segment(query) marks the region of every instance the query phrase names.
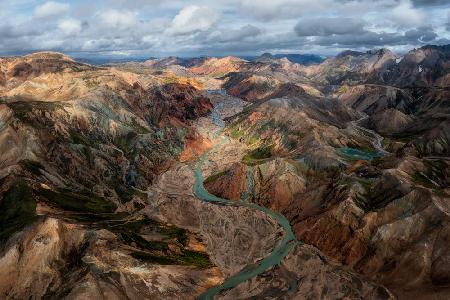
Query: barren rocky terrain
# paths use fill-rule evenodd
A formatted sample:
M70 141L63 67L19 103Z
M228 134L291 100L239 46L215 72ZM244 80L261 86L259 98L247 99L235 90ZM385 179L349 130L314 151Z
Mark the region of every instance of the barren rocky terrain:
M0 58L0 279L0 299L269 299L447 299L450 295L450 160L449 83L450 50L448 46L425 46L400 56L386 49L363 52L347 51L317 64L302 65L266 54L250 62L236 57L190 59L173 57L142 62L95 66L78 62L61 53L44 52L18 57Z

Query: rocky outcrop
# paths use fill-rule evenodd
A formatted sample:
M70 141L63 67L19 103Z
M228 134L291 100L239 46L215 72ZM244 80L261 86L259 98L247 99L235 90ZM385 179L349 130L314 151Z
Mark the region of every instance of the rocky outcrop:
M377 113L381 113L388 109L395 109L408 114L415 112L417 104L417 102L409 92L398 88L388 86L374 85L356 85L352 86L342 85L334 94L338 99L347 105L359 111L365 112L370 115Z
M172 264L159 264L157 260L171 259L147 254L147 260L144 252L134 250L136 246L124 244L122 238L109 230L87 229L79 225L67 223L54 218L44 218L9 242L2 254L0 272L3 280L0 284L0 293L4 299L20 299L32 297L37 299L48 298L59 298L76 299L102 297L113 299L133 298L138 299L159 299L168 298L189 299L200 294L209 286L216 284L222 280L222 275L217 268L201 268L194 266ZM164 244L153 242L155 246Z
M411 117L395 109L387 109L377 114L371 115L367 123L368 127L373 129L378 132L382 134L386 134L386 135L398 133L403 131L414 121Z
M195 74L202 75L209 75L215 77L221 77L231 72L234 72L240 70L241 66L246 63L246 61L236 57L230 56L220 58L210 58L206 59L200 64L195 65L190 67L190 71Z
M283 263L276 267L251 280L247 284L243 284L225 293L218 299L235 299L239 297L270 298L275 298L284 297L288 299L323 298L338 299L336 298L365 299L395 299L394 295L382 286L378 286L366 280L343 269L324 256L313 247L306 245L297 245L295 249L290 253Z
M351 51L345 51L336 56L328 59L318 65L309 66L305 71L308 77L311 78L320 85L334 85L348 83L365 81L369 79L373 81L379 80L384 72L394 65L397 56L388 49L380 49L366 52L366 53Z

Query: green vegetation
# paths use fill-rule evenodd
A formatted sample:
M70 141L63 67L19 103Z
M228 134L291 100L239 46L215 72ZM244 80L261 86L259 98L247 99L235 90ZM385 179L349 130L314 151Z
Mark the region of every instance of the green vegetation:
M132 220L127 220L119 226L115 226L110 228L111 230L116 231L118 230L123 231L139 232L142 228L146 226L150 226L154 227L155 226L159 226L159 223L153 220L152 220L145 216L143 216L138 219Z
M412 179L413 183L433 190L437 196L446 198L450 198L450 196L445 189L447 189L450 184L450 169L447 164L444 160L425 160L424 163L425 167L425 171L417 171L413 174Z
M100 214L87 212L83 212L81 213L77 212L71 213L70 212L64 215L68 217L68 218L77 221L85 223L103 223L101 222L108 223L121 222L124 218L128 217L128 213L124 212L116 213L106 213Z
M238 127L233 127L229 129L229 133L231 137L231 138L235 139L239 139L244 133L241 131L240 131Z
M217 79L220 79L226 76L228 74L225 72L215 72L210 75L211 76Z
M182 255L178 256L178 261L182 262L183 264L192 265L196 266L200 268L207 268L211 266L212 266L212 264L210 260L208 255L206 253L195 251L189 250L185 250Z
M260 140L260 137L256 135L252 135L254 136L251 136L248 142L248 144L252 145L256 143Z
M115 186L114 184L114 189L117 194L119 197L122 203L126 203L132 200L132 199L134 195L134 190L127 186L123 184L116 184Z
M212 182L225 175L228 173L228 170L227 170L211 175L204 180L204 184L206 184Z
M24 123L32 125L36 127L41 126L44 124L41 119L30 116L34 109L41 111L46 111L51 112L63 108L63 104L59 102L32 101L19 101L7 103L8 107L14 112L14 116L20 120Z
M171 239L175 239L181 244L186 247L188 240L187 230L173 226L168 226L170 227L162 227L158 228L158 231L162 234L166 235L167 236Z
M432 188L436 186L435 185L423 172L417 171L413 174L412 179L415 184L421 185L428 188Z
M36 208L36 203L33 197L32 191L28 184L24 182L20 182L13 186L5 193L3 198L0 203L0 241L4 242L14 233L22 229L27 225L32 223L36 220L36 216L35 212Z
M248 165L254 165L258 164L263 163L272 157L272 150L274 146L275 145L271 145L267 146L261 146L257 148L250 151L243 157L242 162Z
M403 196L401 192L393 186L387 186L383 188L379 188L373 187L369 188L365 187L367 191L364 195L357 195L354 201L356 205L362 209L367 212L379 209L384 207L393 200Z
M188 239L187 231L183 229L173 226L165 226L143 215L140 219L125 222L121 224L113 225L107 228L119 234L122 240L129 245L138 248L140 251L133 251L131 254L134 258L152 263L167 265L177 264L198 266L200 268L206 268L212 265L207 254L196 251L188 250L184 248L187 245ZM163 241L149 241L138 234L145 227L149 227L154 231L164 236ZM174 239L184 247L180 249L181 254L172 252L169 247L170 240Z
M82 149L82 152L86 159L90 167L94 166L94 155L92 153L92 148L88 146L84 146Z
M338 94L343 94L347 92L348 90L348 86L343 85L339 87L336 92Z
M88 213L112 213L116 210L117 206L113 203L109 201L90 192L78 192L78 193L67 190L63 190L60 192L53 191L48 189L40 189L37 194L53 204L58 206L63 209L75 212Z
M141 231L145 227L150 227L156 232L167 237L164 239L167 240L174 239L184 246L187 244L188 238L187 232L185 229L179 228L175 226L164 226L156 221L152 220L145 216L143 216L139 219L125 222L121 224L117 224L109 227L110 230L123 234L127 235L129 240L133 240L133 236L129 235L135 235ZM151 248L153 246L148 246ZM163 243L167 244L166 242Z
M20 161L20 165L25 169L29 171L33 174L38 176L41 175L41 170L44 170L44 168L41 163L40 163L36 161L26 159Z
M153 263L164 265L176 265L178 264L195 266L199 268L207 268L212 266L209 256L205 253L196 251L188 250L184 250L182 254L178 255L168 256L159 255L151 253L140 251L131 252L131 256L137 259Z
M97 148L98 148L98 141L95 139L88 136L86 136L82 133L74 130L69 131L71 142L74 144L84 145L88 147Z
M272 155L273 144L268 146L265 146L259 147L250 151L247 155L244 156L244 159L252 159L250 160L259 159L266 159L271 157Z
M414 183L421 185L428 188L445 188L450 185L450 168L444 160L424 160L425 171L417 171L413 174L412 178Z
M73 72L83 72L83 69L78 66L73 66L71 67Z
M175 258L164 256L154 254L141 251L135 251L130 254L133 258L152 263L164 265L172 265L177 264L177 262Z
M131 153L133 148L132 146L133 140L134 139L138 136L137 135L134 131L131 131L126 134L118 137L114 140L114 144L119 148L127 155Z
M414 140L417 136L421 134L421 132L419 131L403 131L403 132L391 134L391 139L396 141L403 142L407 143Z
M150 132L148 129L139 124L136 120L137 119L132 118L131 121L132 122L128 124L136 133L141 134L146 134Z
M135 233L129 232L124 232L120 233L121 238L128 244L131 245L134 243L135 246L139 248L147 250L162 251L168 251L168 244L167 242L159 241L149 241L143 238L139 235Z

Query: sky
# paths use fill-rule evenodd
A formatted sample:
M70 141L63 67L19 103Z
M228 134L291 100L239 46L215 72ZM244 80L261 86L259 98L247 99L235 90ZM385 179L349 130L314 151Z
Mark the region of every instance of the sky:
M192 56L258 55L265 52L278 53L309 53L330 56L347 49L366 50L385 47L399 53L428 44L450 44L450 0L196 0L190 1L172 0L88 0L62 1L0 0L0 55L15 55L44 50L61 51L77 57L160 57L174 55L187 57Z

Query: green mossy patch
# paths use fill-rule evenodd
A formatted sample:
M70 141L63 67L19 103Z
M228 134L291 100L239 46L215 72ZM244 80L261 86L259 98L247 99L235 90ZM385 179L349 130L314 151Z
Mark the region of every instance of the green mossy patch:
M247 165L251 166L263 163L271 159L272 157L272 151L274 146L272 145L268 145L270 146L261 146L248 152L242 159L242 162Z
M367 191L364 195L357 195L354 200L355 204L362 209L367 212L376 210L385 207L389 203L395 199L402 197L403 195L401 192L393 187L390 187L382 189L377 189L376 187L372 187L368 189L365 187Z
M134 244L137 248L140 248L146 250L150 250L167 252L169 248L168 247L168 243L163 241L149 241L145 239L139 235L135 233L129 232L123 232L119 234L121 237L127 244L132 245Z
M188 240L187 230L173 226L168 226L170 227L165 227L159 228L159 232L167 236L171 239L175 239L181 244L186 247Z
M266 159L271 157L272 155L273 144L268 146L263 146L252 150L245 155L243 159L246 160L251 160Z
M87 147L96 148L98 148L98 140L82 133L74 130L71 130L69 134L70 134L70 139L72 144L76 144L83 145Z
M205 253L185 249L188 241L187 230L173 226L165 226L144 216L141 219L125 222L121 224L111 225L108 229L118 234L125 243L140 250L131 251L131 256L137 259L152 263L166 265L192 265L201 268L206 268L212 266L209 256ZM144 228L149 229L163 236L161 240L147 240L139 234ZM169 244L173 244L174 239L180 244L176 244L180 252L174 252L170 249Z
M239 130L239 128L237 127L232 127L231 129L230 127L229 133L230 137L234 139L238 139L243 136L244 132Z
M131 256L137 259L148 262L157 264L166 265L190 265L195 266L202 269L211 267L213 265L206 253L190 250L185 250L181 253L183 254L165 256L141 251L135 251L131 253Z
M421 185L425 187L430 188L436 187L436 186L423 172L417 171L413 174L412 179L412 181L416 184Z
M126 157L131 153L133 149L132 145L134 140L137 136L137 132L131 131L127 133L127 134L119 136L115 138L113 143L120 149L124 152Z
M20 161L20 164L23 168L27 170L33 174L38 176L42 174L41 170L44 170L44 168L42 164L36 161L35 161L27 159Z
M112 213L116 210L117 206L113 203L88 191L82 192L75 192L68 190L55 191L47 189L41 189L37 191L38 195L42 197L51 203L63 209L75 212L86 213Z
M182 262L183 264L192 265L196 266L200 268L207 268L212 266L212 264L210 260L208 255L206 253L190 250L185 250L182 255L178 256L178 261Z
M425 171L416 171L412 176L412 180L414 184L428 188L433 190L437 196L445 198L450 198L450 194L445 190L450 186L450 168L447 163L443 160L425 160L424 163L425 167Z
M114 189L121 201L121 203L127 203L132 200L135 193L133 189L123 184L118 184L114 186Z
M0 241L4 242L13 234L18 231L19 231L29 224L33 223L36 219L36 203L34 199L31 187L26 182L19 182L14 185L4 194L4 198L0 202Z
M207 184L214 181L227 174L228 174L228 172L230 171L227 170L214 174L211 175L206 178L203 183L206 184Z
M59 102L54 102L36 101L27 100L23 101L11 102L7 103L8 107L13 111L15 117L21 121L26 124L32 125L36 127L41 127L43 124L41 120L32 115L33 109L38 110L44 112L52 112L58 109L63 109L63 104Z
M72 66L71 68L73 72L83 72L84 70L78 66Z
M177 262L175 258L159 255L154 254L141 251L135 251L131 253L131 256L136 259L144 261L151 263L163 265L173 265L177 264Z

